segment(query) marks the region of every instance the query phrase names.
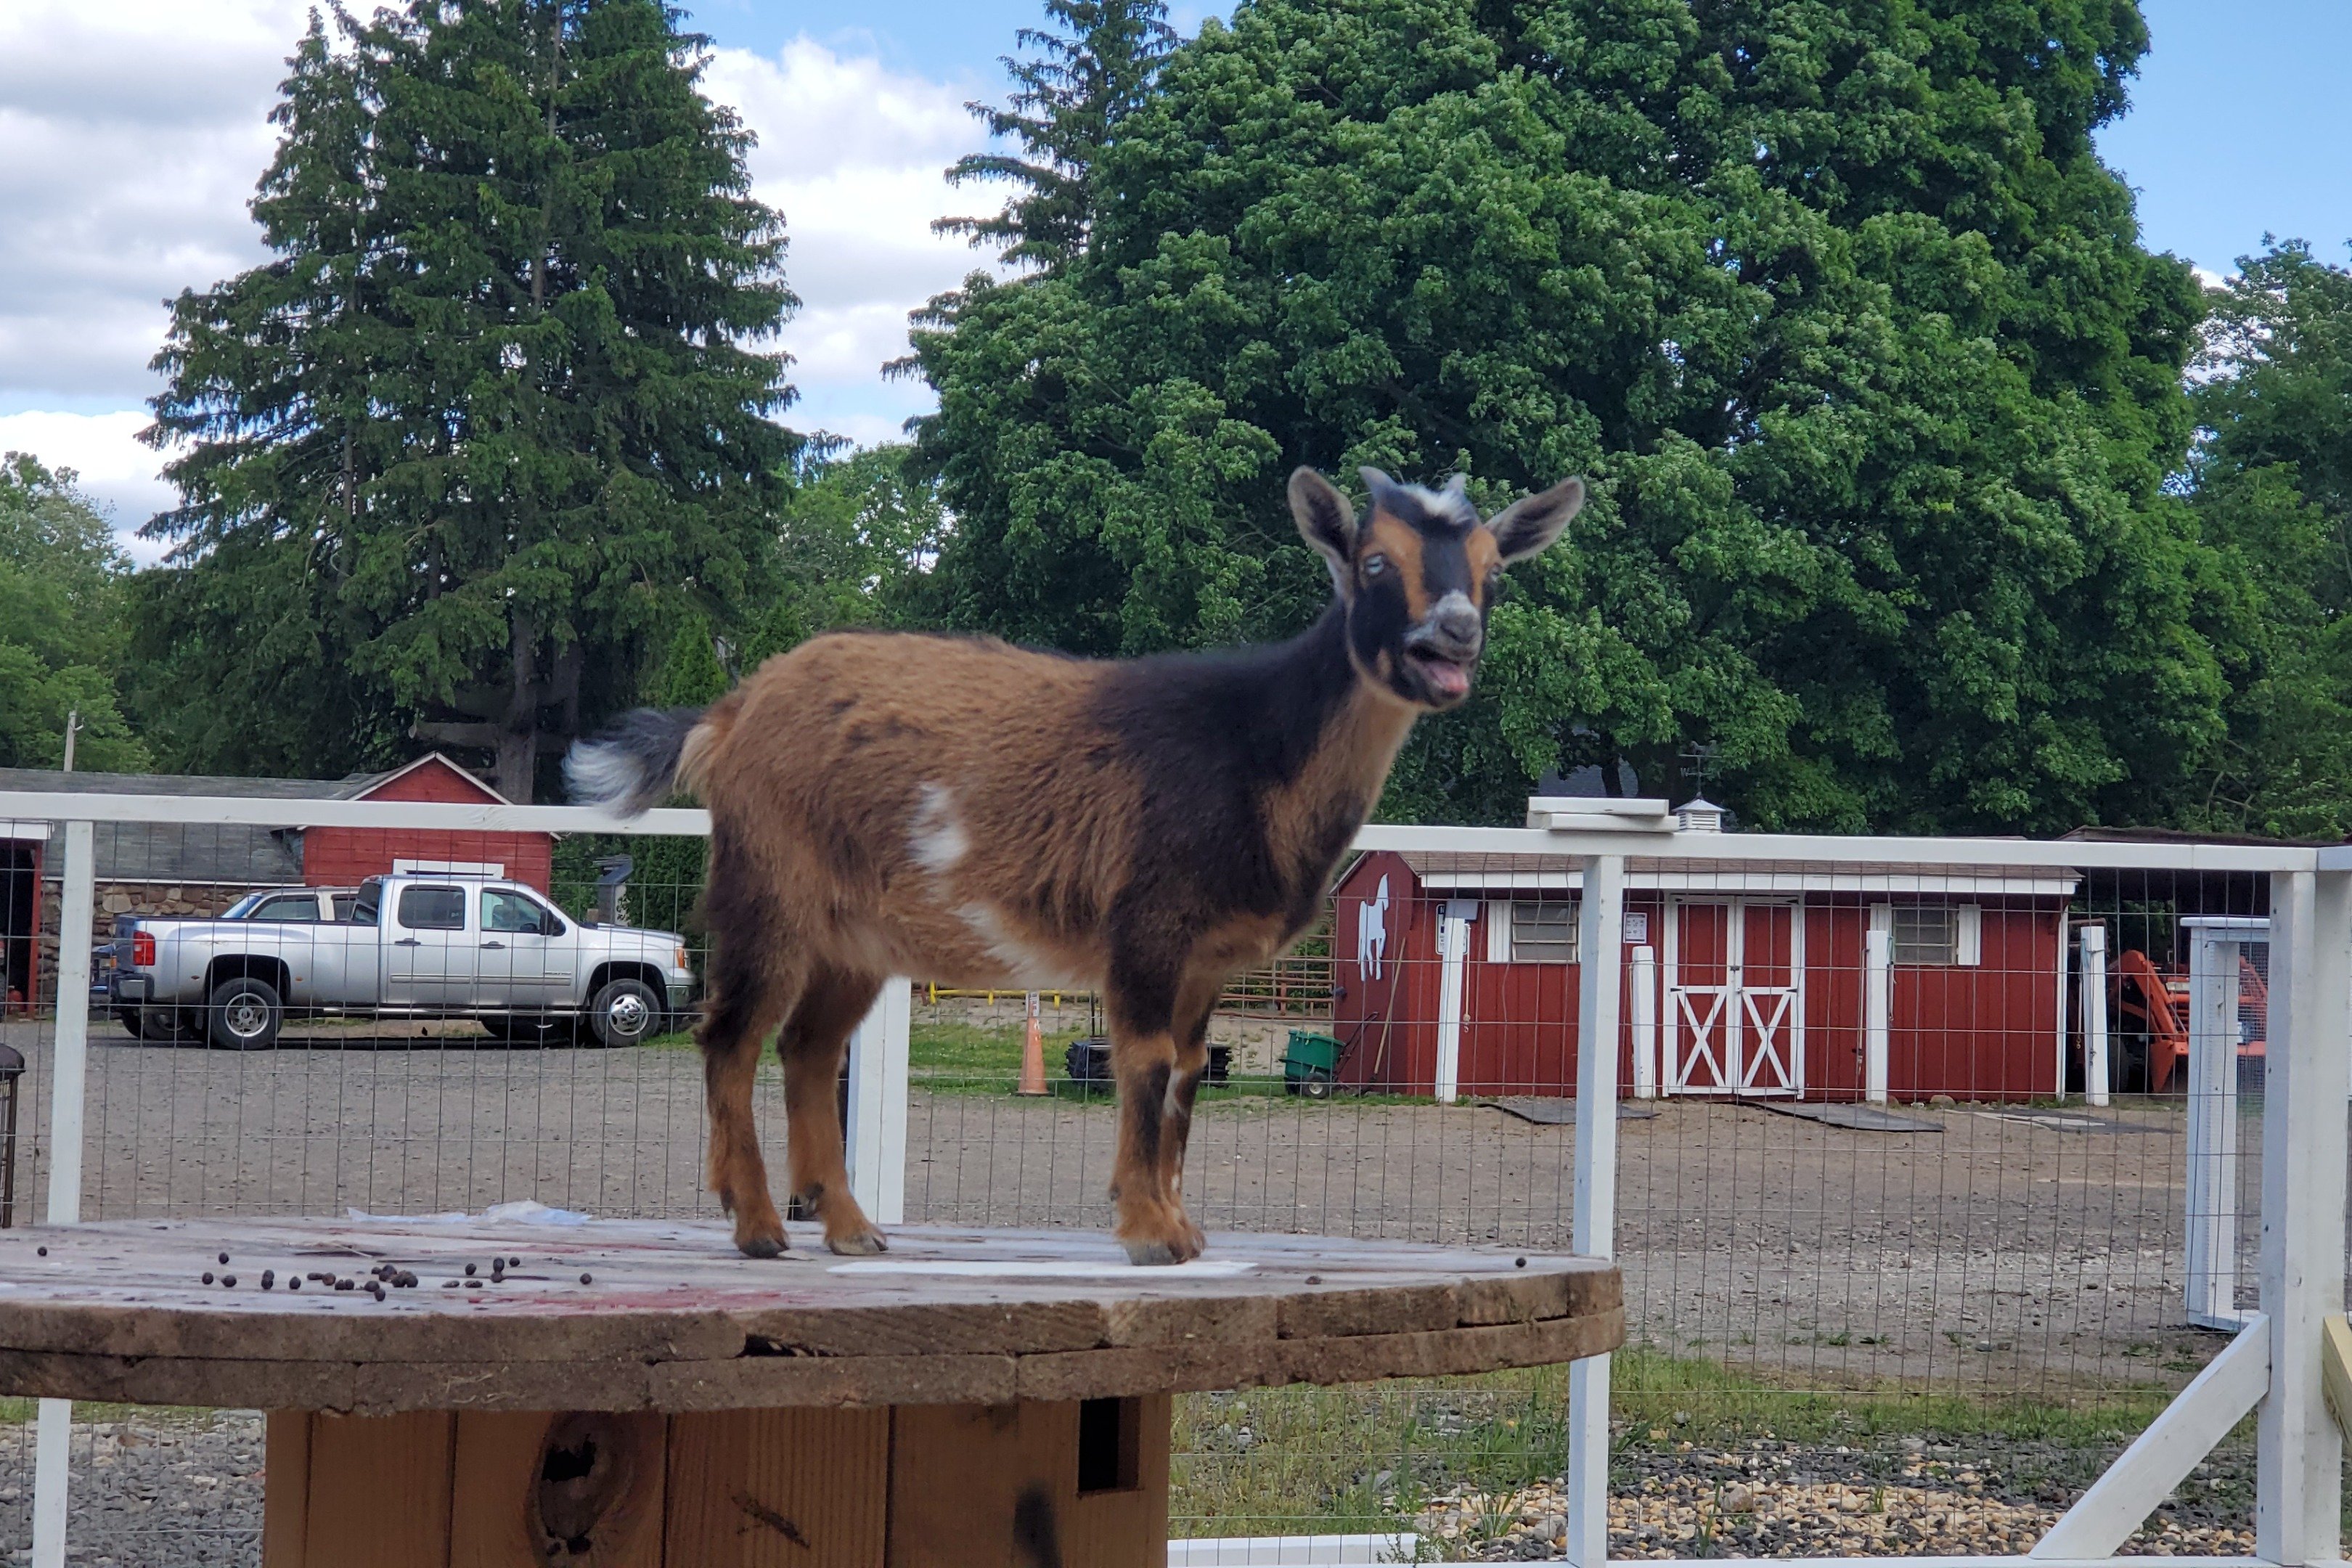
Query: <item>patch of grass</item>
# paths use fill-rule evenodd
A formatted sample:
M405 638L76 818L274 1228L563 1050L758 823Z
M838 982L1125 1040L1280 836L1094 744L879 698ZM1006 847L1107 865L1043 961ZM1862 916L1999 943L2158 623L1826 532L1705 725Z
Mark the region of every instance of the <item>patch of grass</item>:
M1402 1381L1351 1388L1293 1387L1181 1396L1176 1399L1171 1513L1176 1534L1203 1535L1384 1531L1397 1528L1434 1496L1462 1489L1507 1493L1562 1474L1568 1460L1568 1370L1564 1365L1462 1378ZM1621 1445L1721 1445L1764 1434L1792 1441L1865 1441L1881 1435L2020 1439L2086 1448L2110 1447L2141 1430L2170 1399L2166 1390L2084 1390L2073 1399L2007 1394L1977 1397L1893 1385L1859 1390L1762 1388L1739 1371L1708 1360L1634 1346L1612 1359L1612 1415Z

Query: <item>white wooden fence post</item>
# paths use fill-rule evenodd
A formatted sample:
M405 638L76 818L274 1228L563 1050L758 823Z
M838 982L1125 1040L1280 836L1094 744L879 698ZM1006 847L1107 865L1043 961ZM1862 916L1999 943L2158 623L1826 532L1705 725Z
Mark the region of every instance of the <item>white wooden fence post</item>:
M904 1223L909 1079L910 982L903 976L887 980L874 1005L851 1037L846 1152L853 1194L874 1224L891 1225Z
M52 1225L73 1224L80 1219L94 901L94 825L89 821L66 822L59 921L46 1220ZM32 1552L32 1568L63 1568L66 1549L71 1401L42 1399L37 1417Z
M2240 941L2200 928L2190 932L2185 1226L2185 1307L2189 1321L2207 1328L2234 1328L2242 1321L2235 1302L2237 1283L2239 968Z
M2324 1400L2322 1320L2345 1307L2347 1030L2352 1028L2352 968L2347 968L2347 942L2352 941L2352 871L2279 872L2272 875L2272 963L2263 1131L2260 1307L2271 1325L2270 1389L2258 1412L2256 1556L2288 1566L2335 1561L2338 1556L2342 1440Z
M1892 931L1874 928L1865 932L1864 1010L1864 1074L1865 1100L1871 1103L1886 1104L1890 1097L1890 1073Z
M1631 1023L1633 1051L1633 1089L1635 1099L1649 1100L1658 1098L1657 972L1654 948L1645 943L1632 949L1626 1003Z
M1617 1170L1617 1113L1622 963L1624 860L1621 856L1593 856L1583 860L1579 954L1580 983L1572 1245L1579 1255L1614 1257L1614 1201ZM1610 1358L1599 1355L1576 1362L1570 1367L1566 1560L1585 1568L1599 1568L1607 1557L1610 1383Z
M1464 1016L1465 968L1469 946L1469 922L1479 908L1476 900L1449 900L1441 906L1438 936L1441 966L1434 1092L1440 1103L1454 1103L1458 1096L1461 1037Z
M2103 925L2090 924L2083 926L2080 936L2081 988L2085 1065L2085 1098L2090 1106L2105 1107L2110 1103L2110 1079L2108 1000L2106 975L2106 930Z

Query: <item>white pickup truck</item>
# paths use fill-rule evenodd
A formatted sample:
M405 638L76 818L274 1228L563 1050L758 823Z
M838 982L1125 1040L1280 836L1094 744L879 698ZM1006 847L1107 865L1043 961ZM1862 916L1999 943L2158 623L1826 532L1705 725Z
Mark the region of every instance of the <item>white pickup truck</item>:
M681 935L620 926L581 924L517 882L431 874L403 874L368 879L358 889L287 889L255 895L218 920L127 919L120 921L102 980L106 1006L143 1038L161 1041L203 1039L226 1049L269 1049L289 1016L478 1019L491 1034L517 1044L558 1044L585 1030L601 1046L632 1046L656 1034L691 1002L695 978Z

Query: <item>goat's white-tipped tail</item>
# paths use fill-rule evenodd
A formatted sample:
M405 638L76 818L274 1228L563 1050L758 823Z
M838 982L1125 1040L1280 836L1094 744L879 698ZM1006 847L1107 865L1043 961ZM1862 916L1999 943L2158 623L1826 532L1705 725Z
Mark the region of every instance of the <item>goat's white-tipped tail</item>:
M625 713L602 736L575 742L563 762L569 794L575 804L601 806L619 816L633 816L664 802L675 792L682 756L705 710L686 709L647 710Z

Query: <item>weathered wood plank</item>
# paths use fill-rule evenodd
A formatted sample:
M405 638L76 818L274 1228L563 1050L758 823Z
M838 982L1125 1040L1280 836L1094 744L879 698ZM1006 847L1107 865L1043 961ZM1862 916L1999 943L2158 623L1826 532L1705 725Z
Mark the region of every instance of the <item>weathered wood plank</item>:
M265 1485L262 1553L263 1568L304 1568L310 1484L310 1412L300 1410L273 1410L267 1416L265 1441Z
M544 1568L552 1561L575 1568L662 1568L667 1418L656 1413L555 1415L545 1412L467 1412L457 1416L449 1568Z
M880 1568L888 1522L891 1411L872 1409L734 1411L676 1415L671 1424L666 1562L678 1568Z
M321 1415L312 1417L303 1561L306 1568L445 1568L448 1562L454 1417L440 1411L415 1411L386 1417L364 1418Z
M719 1227L613 1220L564 1226L284 1220L112 1223L0 1235L0 1394L379 1415L402 1410L709 1410L768 1406L984 1404L1024 1397L1070 1399L1307 1379L1327 1382L1412 1374L1442 1362L1480 1367L1587 1354L1612 1347L1622 1317L1617 1272L1599 1260L1308 1237L1226 1235L1199 1268L1137 1269L1097 1234L902 1227L885 1260L742 1259ZM300 1264L345 1279L381 1265L397 1280L383 1293L283 1285ZM271 1268L277 1289L258 1289L259 1268ZM1549 1334L1496 1331L1581 1324Z

